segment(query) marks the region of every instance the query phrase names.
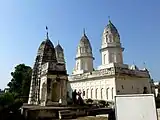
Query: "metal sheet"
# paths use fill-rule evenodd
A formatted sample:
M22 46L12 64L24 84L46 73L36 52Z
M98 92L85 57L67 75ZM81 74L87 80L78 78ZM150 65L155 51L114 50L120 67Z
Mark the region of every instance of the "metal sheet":
M115 96L115 106L116 120L158 120L157 115L157 113L155 103L155 99L153 94L134 94L132 95L119 95Z

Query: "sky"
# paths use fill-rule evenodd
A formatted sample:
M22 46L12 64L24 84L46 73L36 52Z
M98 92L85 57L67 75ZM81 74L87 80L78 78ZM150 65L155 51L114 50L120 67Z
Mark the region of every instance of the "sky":
M125 49L123 53L124 63L129 64L136 64L139 68L143 68L145 63L152 77L156 81L160 81L159 67L160 68L159 60L160 62L160 53L159 55L160 47L159 48L160 40L160 13L159 15L160 7L160 1L158 0L150 1L152 0L0 0L0 69L0 88L3 89L7 87L7 83L11 80L11 73L16 65L23 63L29 66L33 67L35 57L36 57L37 50L40 44L45 38L46 32L45 27L48 26L49 36L55 47L58 41L64 49L65 56L68 73L71 73L75 65L75 61L76 49L81 38L83 33L83 28L85 28L88 37L91 43L95 59L94 64L95 68L101 64L101 55L99 51L101 44L102 33L104 29L108 22L108 16L110 16L111 22L115 25L119 32L121 39L122 44Z

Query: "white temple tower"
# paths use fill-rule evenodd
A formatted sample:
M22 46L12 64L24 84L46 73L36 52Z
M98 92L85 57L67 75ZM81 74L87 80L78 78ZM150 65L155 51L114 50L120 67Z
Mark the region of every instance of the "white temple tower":
M76 59L75 57L76 63L76 65L73 71L73 74L81 74L87 72L92 72L93 70L93 62L94 58L92 52L92 48L89 40L85 32L85 29L84 32L79 44L77 50Z
M100 49L102 61L101 68L103 68L107 65L111 63L118 63L123 64L123 56L122 51L123 53L124 48L122 48L120 40L120 36L117 29L116 28L112 23L110 19L108 23L108 24L105 28L102 36L102 40L101 49Z

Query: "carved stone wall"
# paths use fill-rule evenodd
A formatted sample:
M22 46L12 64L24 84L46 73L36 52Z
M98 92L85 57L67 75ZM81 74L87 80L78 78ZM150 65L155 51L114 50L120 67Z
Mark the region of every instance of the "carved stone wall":
M65 65L66 64L58 64L57 61L54 47L51 41L47 38L46 40L42 42L38 50L37 55L33 69L31 83L30 91L29 95L29 99L28 104L40 104L45 105L46 101L56 101L60 98L59 96L59 92L58 88L60 88L60 86L66 87L68 86L65 86L61 85L61 83L57 86L56 86L52 84L55 80L56 79L54 78L60 74L64 74L62 75L67 76ZM54 77L48 78L48 75L53 75ZM53 95L58 97L54 97L55 100L51 100L53 99ZM46 98L45 96L45 92L47 96ZM53 94L54 92L54 95Z

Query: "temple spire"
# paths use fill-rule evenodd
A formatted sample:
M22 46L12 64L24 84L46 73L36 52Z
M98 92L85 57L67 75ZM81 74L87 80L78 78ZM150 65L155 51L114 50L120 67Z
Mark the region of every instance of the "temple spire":
M58 46L59 44L59 39L58 41Z
M108 20L110 20L110 16L108 16Z
M111 23L111 20L109 15L108 18L108 22Z
M143 70L148 71L147 67L146 69L146 64L147 63L143 62L143 68L144 66Z
M87 35L85 33L85 28L83 28L83 35Z
M47 31L46 35L47 39L49 39L48 34L48 27L46 25L46 33Z
M143 62L143 66L146 70L146 64L147 63Z
M133 60L133 65L135 65L135 62Z

